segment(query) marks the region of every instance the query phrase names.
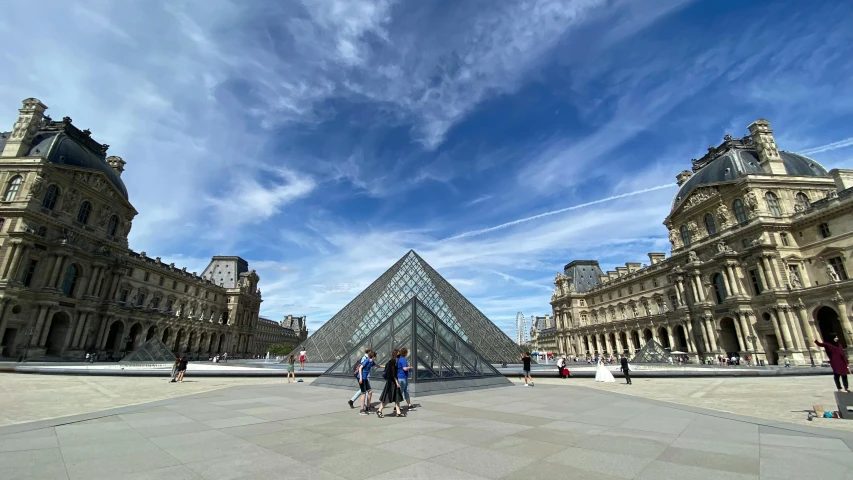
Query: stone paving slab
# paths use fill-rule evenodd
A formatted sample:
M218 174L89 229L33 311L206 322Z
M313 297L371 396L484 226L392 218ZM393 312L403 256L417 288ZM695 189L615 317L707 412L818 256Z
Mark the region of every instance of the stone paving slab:
M521 386L415 398L420 407L405 418L361 416L346 404L348 395L339 390L301 384L245 385L93 414L87 419L43 421L0 428L0 478L6 479L249 479L302 478L323 479L442 478L593 478L662 479L853 478L853 433L789 424L652 400L587 387L543 384L526 388ZM277 420L258 419L243 410L274 405L283 412L298 412L300 416ZM567 411L570 417L552 418L530 414L519 407L502 412L500 405L529 406L529 412Z

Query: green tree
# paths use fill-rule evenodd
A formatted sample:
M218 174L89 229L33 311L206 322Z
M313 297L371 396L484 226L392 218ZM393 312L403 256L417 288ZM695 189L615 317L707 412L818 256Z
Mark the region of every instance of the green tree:
M269 346L268 350L271 356L284 356L290 353L294 348L294 344L284 342L282 343L274 344Z

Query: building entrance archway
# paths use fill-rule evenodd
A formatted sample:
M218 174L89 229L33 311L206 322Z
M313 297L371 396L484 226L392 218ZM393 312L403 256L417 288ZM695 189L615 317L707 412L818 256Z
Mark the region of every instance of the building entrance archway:
M660 339L661 346L666 349L672 349L672 345L670 345L668 332L665 327L661 327L658 331L658 336Z
M768 364L775 365L779 365L779 356L778 352L779 348L779 343L777 338L775 334L768 334L764 336L764 346Z
M154 337L158 334L158 328L156 325L150 327L147 332L145 341L147 341Z
M66 344L66 339L70 331L70 319L67 313L59 311L55 313L52 318L45 343L46 350L45 355L62 355Z
M631 335L635 350L639 350L641 347L640 337L638 332L634 330L631 334Z
M815 319L822 338L824 342L832 341L832 335L834 334L838 335L840 344L845 347L849 344L842 329L839 318L838 313L830 307L824 306L818 309L815 313Z
M722 350L730 357L734 354L735 356L740 350L740 346L733 318L726 317L720 320L720 338Z
M622 345L622 349L623 351L618 353L624 353L629 351L629 346L626 333L624 332L620 332L620 340Z
M674 340L676 344L675 349L686 352L689 351L688 341L686 335L685 326L680 325L675 328L674 336Z
M643 333L644 344L645 343L649 342L648 341L653 339L653 335L651 330L649 329L645 329Z
M182 347L182 343L185 335L185 333L183 329L179 329L175 337L175 341L173 351L178 353L180 354L185 353L181 351Z
M136 323L132 325L129 331L129 335L125 339L126 341L123 347L123 351L131 352L140 346L142 342L142 336L143 328L140 323Z
M120 346L119 343L124 333L124 326L122 322L117 320L111 324L105 345L105 348L108 356L115 355Z

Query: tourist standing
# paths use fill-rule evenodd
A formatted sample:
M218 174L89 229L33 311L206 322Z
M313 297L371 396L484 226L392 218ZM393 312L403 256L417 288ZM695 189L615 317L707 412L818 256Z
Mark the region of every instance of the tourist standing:
M354 402L358 400L362 393L360 387L349 401L348 399L348 404L351 408L355 408ZM367 348L361 359L359 363L362 364L369 359L369 355L373 349ZM392 357L393 361L396 357Z
M385 382L385 386L380 396L380 406L377 412L377 418L384 418L382 411L387 403L394 403L397 418L406 416L401 410L400 403L403 399L401 388L397 374L398 374L397 361L399 357L399 351L395 349L392 352L390 360L386 364L383 376Z
M621 369L624 375L626 380L626 384L630 385L632 382L630 376L630 370L627 358L623 354L620 359Z
M181 357L179 355L175 360L173 367L171 371L171 382L173 383L177 381L178 371L178 369L180 365L180 361Z
M833 339L829 342L821 342L815 340L816 345L825 349L828 358L833 372L834 381L838 391L842 391L842 382L844 390L849 393L850 391L848 387L849 361L844 347L839 342L839 337L835 334L829 336Z
M290 353L288 361L288 373L287 375L288 383L295 382L295 355L291 354Z
M521 357L523 364L524 386L528 386L528 380L529 382L529 386L533 386L533 383L531 375L531 358L529 352L524 352Z
M372 389L369 380L369 374L372 367L376 365L375 360L375 353L371 352L368 356L368 358L360 364L356 376L360 389L363 395L362 410L358 413L361 415L369 415L369 411L372 398Z
M598 382L614 383L615 379L610 371L606 367L602 359L599 358L597 369L595 377L595 381Z
M187 357L185 355L180 357L178 368L178 372L177 381L182 383L188 363Z
M307 357L307 352L303 346L299 354L300 370L303 371L304 369L305 362Z
M397 361L397 378L401 392L407 403L407 410L413 410L414 406L412 405L408 389L408 372L413 368L408 365L406 357L408 353L407 348L402 348L399 352L399 357Z

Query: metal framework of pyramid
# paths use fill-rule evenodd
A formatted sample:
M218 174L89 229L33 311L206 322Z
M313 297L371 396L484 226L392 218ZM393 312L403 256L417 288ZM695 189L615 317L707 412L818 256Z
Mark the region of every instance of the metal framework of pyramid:
M426 395L481 388L489 388L513 385L510 381L472 348L465 340L450 328L432 311L417 298L412 298L395 312L371 331L320 377L314 381L312 385L358 389L357 382L351 370L361 361L366 347L377 352L376 363L383 366L389 361L392 350L405 348L409 351L408 362L413 368L409 375L409 391L413 394ZM372 387L379 392L384 385L381 367L375 367L370 376Z
M653 339L650 339L643 347L636 351L635 355L631 361L633 363L668 363L668 359L669 355L663 347Z
M413 298L417 298L449 328L469 345L480 355L492 363L517 363L521 348L514 342L419 256L411 250L329 320L302 344L312 362L336 362L357 345L381 323Z
M170 363L175 361L176 357L170 349L155 335L155 336L148 340L135 350L123 358L120 362L143 362Z

